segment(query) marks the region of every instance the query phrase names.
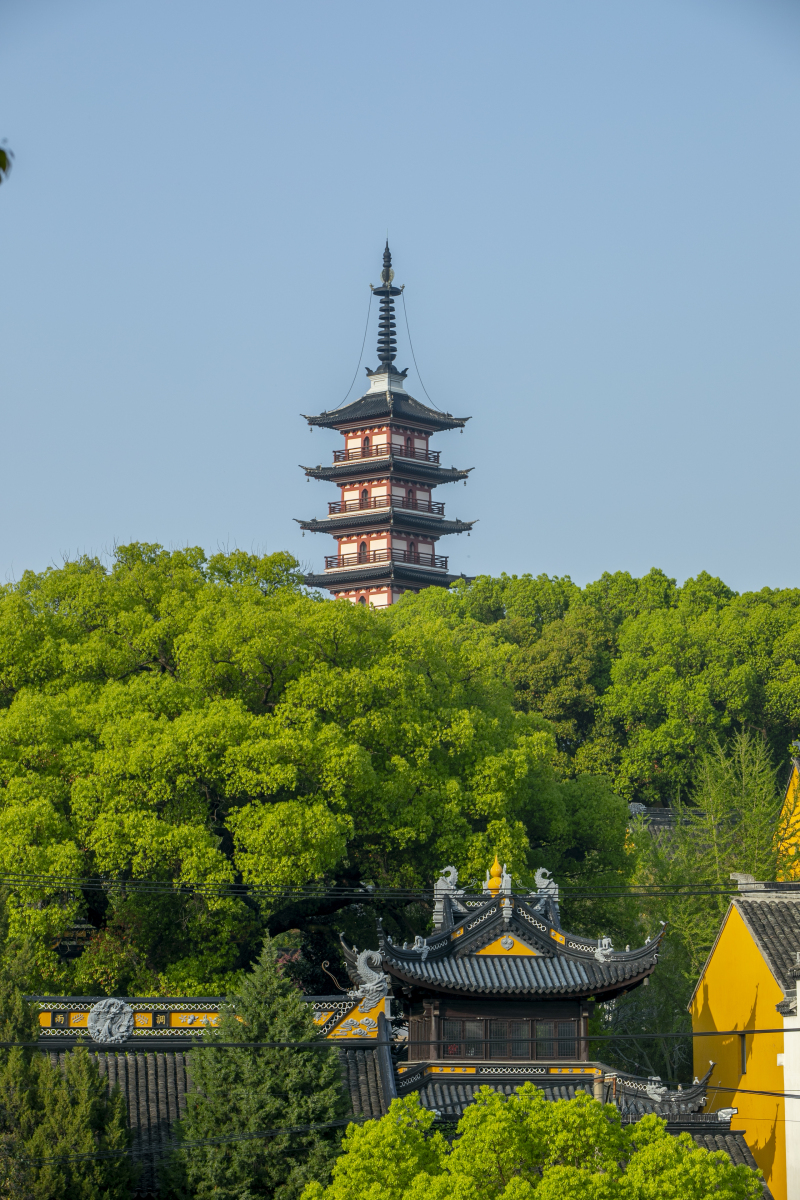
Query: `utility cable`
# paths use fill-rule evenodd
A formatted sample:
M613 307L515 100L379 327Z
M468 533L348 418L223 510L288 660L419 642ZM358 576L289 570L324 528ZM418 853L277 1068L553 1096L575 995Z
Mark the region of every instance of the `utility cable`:
M115 889L136 893L206 894L216 896L264 896L276 899L320 899L333 898L358 900L363 903L370 900L400 900L433 899L434 888L381 888L370 885L303 885L287 887L241 883L206 883L195 881L159 881L143 879L104 879L100 877L80 878L6 872L0 876L0 886L105 891ZM734 895L745 899L748 895L763 896L766 892L791 893L800 890L800 881L766 881L759 887L746 886L742 891L735 883L725 887L698 887L606 888L601 891L567 885L559 885L560 898L564 900L599 899L685 899ZM479 893L467 893L457 899L464 901L480 900L486 903L504 896L504 892L492 897ZM517 894L518 899L535 899L547 894Z
M149 1157L196 1147L219 1145L237 1141L254 1140L273 1137L288 1133L301 1133L361 1123L371 1118L353 1116L332 1122L318 1123L220 1136L215 1138L189 1140L158 1147L128 1147L123 1149L71 1155L30 1158L27 1160L40 1163L49 1162L71 1162L118 1158L126 1156L145 1156Z
M351 392L360 368L363 357L364 350L368 329L371 310L372 291L371 290L368 305L368 310L361 350L356 371L346 394L342 402L334 409L329 411L335 411L345 403Z
M443 411L432 401L426 389L419 370L415 355L410 333L410 329L408 321L406 304L404 291L400 293L403 303L405 320L407 328L407 333L412 356L419 380L425 394L428 399L430 404L439 411Z
M187 1049L251 1049L264 1048L337 1049L356 1046L367 1049L383 1046L402 1048L414 1046L433 1047L452 1045L495 1045L511 1041L548 1043L563 1041L579 1043L676 1039L694 1039L714 1037L730 1038L735 1037L800 1032L800 1026L787 1028L739 1029L704 1031L661 1031L645 1033L624 1033L608 1032L581 1034L576 1033L561 1037L556 1034L511 1038L504 1035L481 1038L430 1038L404 1039L400 1041L382 1040L365 1037L351 1038L323 1038L301 1041L232 1042L192 1041ZM0 1049L19 1047L32 1047L43 1051L63 1049L69 1033L65 1027L64 1037L44 1038L37 1041L0 1041ZM114 1046L108 1043L91 1043L75 1028L70 1049L83 1045L92 1052L113 1052ZM136 1043L148 1041L154 1043L146 1047L155 1051L156 1045L168 1048L170 1042L186 1041L177 1037L169 1039L144 1037L131 1040ZM120 1048L123 1052L132 1048L131 1044Z

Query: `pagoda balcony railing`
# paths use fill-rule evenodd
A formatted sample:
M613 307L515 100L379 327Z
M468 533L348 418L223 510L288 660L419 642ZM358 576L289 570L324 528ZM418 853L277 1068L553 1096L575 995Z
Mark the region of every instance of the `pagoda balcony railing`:
M365 501L361 500L340 501L328 502L328 515L333 515L356 511L394 507L413 510L440 516L444 515L444 503L424 500L416 500L400 497L375 497Z
M448 556L443 556L396 549L350 554L325 556L325 570L387 562L403 562L426 567L447 570L448 562Z
M346 462L379 457L385 457L391 454L400 457L439 464L440 460L440 452L414 449L410 449L404 446L385 443L366 448L362 447L338 451L334 451L334 463Z

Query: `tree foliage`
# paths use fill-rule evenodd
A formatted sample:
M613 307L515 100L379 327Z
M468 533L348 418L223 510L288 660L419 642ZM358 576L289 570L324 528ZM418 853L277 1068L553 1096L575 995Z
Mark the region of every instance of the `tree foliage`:
M128 1157L70 1161L70 1156L125 1149L129 1144L124 1098L116 1088L111 1095L84 1047L65 1054L62 1066L26 1045L0 1049L0 1195L11 1200L123 1200L131 1195L137 1172ZM12 946L0 973L0 1041L31 1041L39 1024L23 998L19 984L29 970L29 949Z
M634 1125L622 1127L617 1109L580 1094L573 1100L549 1102L535 1085L526 1083L509 1098L483 1086L459 1122L452 1146L433 1128L434 1114L421 1108L415 1095L394 1101L385 1117L364 1127L349 1126L329 1187L314 1182L305 1189L303 1200L532 1200L649 1200L656 1198L754 1200L763 1193L760 1173L732 1164L726 1154L699 1149L688 1134L672 1137L659 1117L647 1116Z
M690 791L699 754L740 731L753 731L765 738L774 762L781 761L800 730L800 589L768 589L737 595L720 580L703 573L679 586L655 568L639 580L624 572L608 573L580 590L567 579L540 577L482 577L458 589L458 610L494 627L517 647L510 664L519 707L545 715L555 730L567 770L610 774L618 791L630 800L668 804Z
M37 948L37 989L149 994L229 992L256 952L265 927L275 934L337 915L316 898L299 904L182 890L144 895L128 886L137 879L223 888L238 881L278 891L320 881L420 887L450 861L477 882L496 851L523 884L543 865L569 880L619 880L631 866L624 852L626 808L601 778L559 778L554 735L545 719L516 705L510 671L516 649L503 633L459 608L460 601L434 588L384 614L303 595L296 563L287 555L215 554L137 544L118 548L111 567L87 558L23 578L0 598L0 869L68 879L101 878L102 893L52 886L13 892L8 907L12 937L30 937ZM62 962L52 948L70 922L86 915L100 931L77 963ZM538 606L548 616L566 602L554 584ZM408 913L388 908L385 927L402 935Z
M631 827L631 850L637 864L632 882L656 894L638 901L644 925L667 921L667 944L647 989L640 989L598 1008L592 1032L631 1034L658 1030L667 1033L689 1032L687 1001L713 944L729 902L732 873L742 873L760 880L774 880L789 874L796 866L797 844L782 840L778 819L782 798L767 746L760 734L736 732L726 747L715 739L712 748L699 754L690 804L679 800L673 807L673 823L663 828L649 828L646 817L636 818ZM685 1076L693 1061L690 1040L666 1038L662 1040L598 1043L593 1052L625 1069L677 1079Z
M335 1051L243 1047L239 1049L204 1049L191 1052L189 1070L194 1089L188 1096L188 1109L179 1124L179 1140L189 1142L235 1134L336 1121L347 1112ZM336 1148L332 1130L311 1131L217 1145L189 1147L175 1155L168 1192L201 1200L241 1200L263 1196L283 1200L298 1196L308 1181L327 1178ZM277 965L274 947L268 938L257 963L224 1013L217 1030L206 1033L208 1042L313 1041L317 1032L311 1013L295 987Z

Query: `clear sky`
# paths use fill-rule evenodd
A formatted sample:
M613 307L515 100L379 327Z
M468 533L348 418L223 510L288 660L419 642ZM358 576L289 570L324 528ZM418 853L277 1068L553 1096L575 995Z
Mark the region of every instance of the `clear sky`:
M439 489L448 515L480 520L473 534L440 541L454 571L568 574L582 583L607 570L661 568L681 580L705 568L738 589L800 585L796 535L800 281L800 5L776 0L430 0L280 0L3 0L0 4L0 134L17 154L14 170L0 190L0 403L2 414L2 522L0 580L130 540L272 551L286 547L315 570L335 545L329 537L302 535L293 518L324 514L333 486L306 480L298 465L328 462L341 436L310 430L299 415L337 406L353 377L387 228L425 387L438 407L472 417L466 432L437 435L444 463L475 468L468 484ZM425 401L400 322L398 366L410 365L410 391ZM375 308L363 363L375 367Z

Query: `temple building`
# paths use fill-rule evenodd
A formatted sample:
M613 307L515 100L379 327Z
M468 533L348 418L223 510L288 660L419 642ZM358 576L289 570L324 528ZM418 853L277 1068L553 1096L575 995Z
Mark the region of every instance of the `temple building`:
M689 1003L694 1033L695 1070L712 1057L717 1061L709 1082L709 1110L732 1108L775 1200L800 1200L800 1021L797 1002L800 973L800 886L796 881L758 882L751 875L735 874L739 891L732 899ZM703 1037L697 1035L725 1030L726 1036Z
M310 425L342 432L344 446L334 452L332 465L303 468L310 479L330 481L339 487L339 498L328 503L328 517L297 521L305 531L330 534L336 541L336 553L326 556L324 573L307 575L306 585L328 589L335 597L381 608L395 602L403 592L434 586L448 586L458 577L448 573L448 557L437 553L440 537L468 532L474 523L445 518L445 504L433 498L436 487L468 478L470 469L441 466L440 451L431 449L432 434L464 427L469 418L452 416L421 404L405 390L407 368L400 372L394 365L397 351L394 302L403 289L395 286L391 255L387 240L380 285L372 291L381 300L377 354L380 365L373 371L368 369L369 389L357 401L306 419Z
M536 891L515 891L509 875L496 859L479 894L459 889L456 869L448 866L434 886L433 932L400 946L378 928L374 950L341 945L353 987L333 995L307 996L320 1036L337 1047L353 1116L363 1119L383 1117L394 1098L415 1094L443 1125L452 1127L482 1086L507 1094L530 1081L550 1100L573 1098L580 1091L617 1106L625 1123L651 1112L663 1116L671 1133L689 1132L701 1147L725 1151L735 1163L756 1166L742 1132L731 1128L732 1109L705 1112L712 1066L685 1087L668 1088L658 1077L636 1077L589 1057L588 1021L596 1004L619 996L647 982L657 965L664 929L637 948L614 949L609 938L593 939L562 929L557 886L545 870L536 873ZM111 1087L118 1081L126 1097L135 1146L144 1159L141 1193L155 1192L159 1158L173 1138L173 1126L192 1087L186 1054L205 1028L217 1024L222 997L99 998L33 996L40 1012L41 1046L55 1057L84 1037Z

